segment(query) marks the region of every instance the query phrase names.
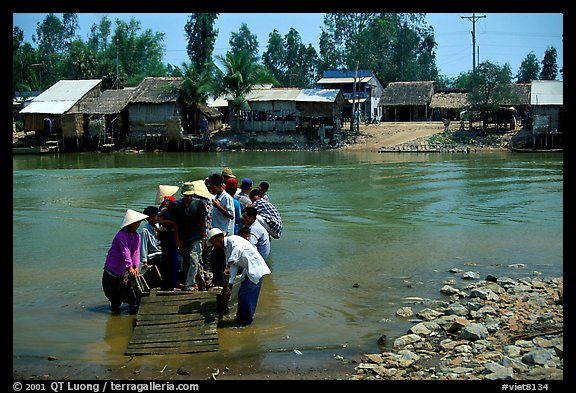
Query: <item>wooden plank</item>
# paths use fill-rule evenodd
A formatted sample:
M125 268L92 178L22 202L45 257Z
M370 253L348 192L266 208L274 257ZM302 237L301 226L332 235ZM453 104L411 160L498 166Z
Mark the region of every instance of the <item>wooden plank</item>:
M136 334L132 336L131 340L131 344L166 343L170 343L174 342L179 343L187 341L202 340L207 340L218 339L217 333L212 333L190 332L189 334L185 334L181 331L179 332L174 332L167 334Z
M146 304L147 307L141 308L141 313L144 314L184 314L197 312L198 313L206 312L215 308L215 304L208 303L206 304L197 304L196 302L192 302L192 303L176 305L166 304L167 305L150 304Z
M194 328L211 322L210 320L198 319L194 320L161 324L154 323L154 321L150 321L149 323L144 323L138 324L139 330L146 331L150 330L151 331L160 331L172 330L180 328Z
M165 315L155 314L151 315L139 314L136 326L141 325L166 325L175 323L188 322L202 320L210 320L216 317L216 312L207 315L199 313L181 314L173 314Z
M142 298L134 330L125 355L168 354L181 354L211 351L217 351L219 347L217 329L216 292L198 291L161 291L152 288L148 295Z
M171 348L163 347L138 347L128 348L125 354L128 355L164 355L187 354L202 352L218 351L219 345L216 341L215 343L202 345L198 344L184 347L175 347Z

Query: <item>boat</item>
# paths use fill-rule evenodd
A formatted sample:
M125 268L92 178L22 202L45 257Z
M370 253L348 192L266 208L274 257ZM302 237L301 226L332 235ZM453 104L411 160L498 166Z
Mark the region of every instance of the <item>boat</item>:
M58 141L48 141L44 144L40 145L25 145L13 144L13 154L36 154L55 153L59 151L59 145Z
M515 152L526 153L548 153L563 152L563 148L555 148L543 149L523 148L516 148L511 146L507 146L508 149Z
M53 151L49 148L50 147L38 145L36 146L13 146L13 154L40 154L49 153Z

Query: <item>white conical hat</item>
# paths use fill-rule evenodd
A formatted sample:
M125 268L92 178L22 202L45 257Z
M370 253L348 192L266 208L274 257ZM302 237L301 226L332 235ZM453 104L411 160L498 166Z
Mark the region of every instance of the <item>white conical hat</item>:
M127 209L122 223L120 228L123 228L128 225L144 220L148 218L148 216L146 215L130 209Z
M179 187L180 186L160 185L159 184L157 192L155 203L159 204L163 202L165 196L172 196L178 191Z
M197 180L192 182L194 186L194 193L199 196L210 200L214 198L214 195L210 193L203 180Z

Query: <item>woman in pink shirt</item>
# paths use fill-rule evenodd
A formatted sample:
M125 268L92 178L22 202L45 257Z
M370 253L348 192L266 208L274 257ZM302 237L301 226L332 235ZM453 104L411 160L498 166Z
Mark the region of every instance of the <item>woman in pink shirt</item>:
M120 229L116 234L108 251L105 263L102 281L103 290L106 296L111 303L111 311L115 313L119 313L121 303L128 303L131 315L137 313L140 298L133 289L133 280L139 273L138 269L140 260L140 235L137 231L142 220L148 218L148 216L130 209L127 209L126 213Z

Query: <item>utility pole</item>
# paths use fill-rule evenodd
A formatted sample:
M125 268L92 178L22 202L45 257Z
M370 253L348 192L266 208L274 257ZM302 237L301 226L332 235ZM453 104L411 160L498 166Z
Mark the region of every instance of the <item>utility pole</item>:
M476 44L475 25L476 21L481 18L486 18L486 16L484 15L480 15L476 16L473 12L473 16L461 16L461 19L469 19L472 23L473 28L472 29L472 37L473 57L472 61L473 63L473 71L475 71L476 65Z
M116 66L117 64L116 71L116 79L115 83L116 85L116 89L119 89L119 40L120 39L116 38L117 53Z

